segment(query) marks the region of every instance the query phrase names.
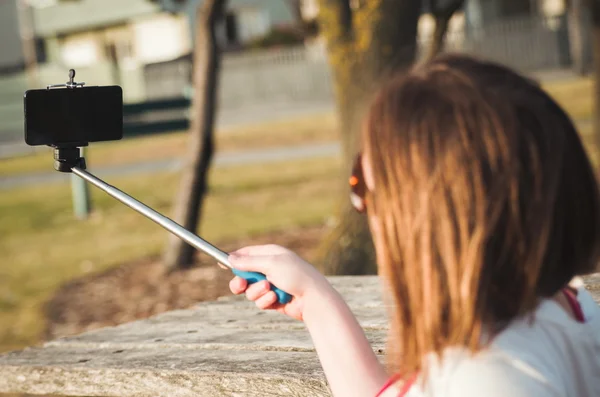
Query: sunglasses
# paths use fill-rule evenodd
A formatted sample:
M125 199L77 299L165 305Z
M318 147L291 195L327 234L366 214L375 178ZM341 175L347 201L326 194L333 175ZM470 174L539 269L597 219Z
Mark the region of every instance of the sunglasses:
M354 162L352 173L349 179L350 189L350 199L353 206L360 214L366 212L367 206L367 194L368 190L364 178L362 163L362 155L358 154Z

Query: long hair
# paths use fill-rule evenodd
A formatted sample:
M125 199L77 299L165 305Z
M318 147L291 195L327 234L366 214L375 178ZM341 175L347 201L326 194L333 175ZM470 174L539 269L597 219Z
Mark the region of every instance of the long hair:
M382 252L378 252L380 274L386 282L392 306L388 360L392 370L410 374L423 369L423 358L430 353L441 354L445 348L461 345L476 353L512 321L533 311L542 298L554 295L576 275L594 271L599 256L600 216L599 190L592 167L573 124L563 110L535 83L500 65L460 55L445 55L417 68L383 88L372 104L363 137L364 151L372 166L375 186L372 201L381 236Z

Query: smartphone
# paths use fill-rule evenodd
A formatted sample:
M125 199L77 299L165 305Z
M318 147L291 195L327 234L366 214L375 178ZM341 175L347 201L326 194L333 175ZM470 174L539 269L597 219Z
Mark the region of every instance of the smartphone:
M45 145L58 147L75 146L85 146L90 142L94 142L120 140L123 135L123 95L121 86L95 86L89 87L40 89L26 91L24 97L25 129L25 142L31 146Z

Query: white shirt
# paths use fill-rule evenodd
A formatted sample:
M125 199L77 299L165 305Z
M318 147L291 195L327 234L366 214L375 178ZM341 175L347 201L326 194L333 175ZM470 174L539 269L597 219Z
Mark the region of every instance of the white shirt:
M524 319L515 322L501 333L488 349L474 356L469 356L464 349L455 349L445 352L441 365L435 360L430 361L429 372L426 383L416 382L405 397L563 397L600 397L600 309L588 291L579 286L578 297L585 319L584 324L575 320L554 300L546 300L536 309L533 323Z

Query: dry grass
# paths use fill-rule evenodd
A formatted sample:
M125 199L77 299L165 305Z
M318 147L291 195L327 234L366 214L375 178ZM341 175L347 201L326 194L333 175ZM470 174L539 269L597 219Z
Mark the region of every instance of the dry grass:
M566 81L559 81L548 83L543 85L546 90L567 112L574 120L586 120L591 119L594 111L593 90L594 92L594 81L590 78L577 78Z

